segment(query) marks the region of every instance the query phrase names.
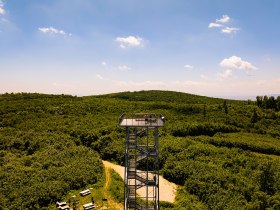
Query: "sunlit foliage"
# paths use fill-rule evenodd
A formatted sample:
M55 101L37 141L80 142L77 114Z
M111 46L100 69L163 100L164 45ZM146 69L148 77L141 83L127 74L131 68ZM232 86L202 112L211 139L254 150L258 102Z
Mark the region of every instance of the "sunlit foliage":
M168 91L142 91L119 93L100 96L76 97L68 95L52 95L21 93L0 95L0 209L40 209L47 208L49 204L61 199L71 190L82 189L101 180L104 173L101 159L108 160L123 164L124 160L124 130L118 126L118 116L124 112L145 112L162 113L166 119L166 126L160 130L160 164L161 172L165 178L180 185L180 189L175 204L161 203L163 209L268 209L280 209L280 115L278 107L279 98L260 97L255 101L238 101L204 97ZM116 187L111 187L111 191L118 191Z

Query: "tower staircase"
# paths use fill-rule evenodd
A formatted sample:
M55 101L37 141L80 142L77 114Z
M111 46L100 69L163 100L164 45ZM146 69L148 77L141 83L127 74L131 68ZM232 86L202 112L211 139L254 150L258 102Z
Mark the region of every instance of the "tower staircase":
M125 170L125 210L155 210L159 209L159 188L158 181L159 177L158 168L158 127L162 127L164 124L162 118L158 118L155 114L136 114L132 117L126 118L122 115L120 119L120 125L126 127ZM140 197L136 191L141 189L146 192L146 196Z

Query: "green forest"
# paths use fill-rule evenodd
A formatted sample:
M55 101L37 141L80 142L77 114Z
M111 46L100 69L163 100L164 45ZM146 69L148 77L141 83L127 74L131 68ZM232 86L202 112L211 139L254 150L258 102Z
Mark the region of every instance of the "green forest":
M69 95L52 95L33 93L8 93L0 95L0 209L47 209L57 201L63 200L71 190L82 190L89 186L104 180L104 168L101 160L106 160L123 165L124 161L124 145L125 133L123 128L118 125L119 116L123 113L161 113L166 117L165 126L160 131L159 145L160 149L160 173L167 179L179 185L175 203L161 202L161 209L249 209L253 210L272 209L280 209L280 97L257 96L255 100L230 100L200 96L184 93L168 91L140 91L138 92L126 92L103 95L78 97ZM124 199L118 194L118 201Z

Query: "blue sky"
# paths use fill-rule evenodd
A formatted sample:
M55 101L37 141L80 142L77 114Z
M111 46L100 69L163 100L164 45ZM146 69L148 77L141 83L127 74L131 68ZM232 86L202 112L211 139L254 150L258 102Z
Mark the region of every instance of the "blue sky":
M31 92L80 95L92 95L124 91L132 91L153 89L178 91L209 96L234 98L268 94L280 94L280 39L280 29L279 25L280 15L280 1L276 0L162 0L27 0L0 0L0 93L11 92Z

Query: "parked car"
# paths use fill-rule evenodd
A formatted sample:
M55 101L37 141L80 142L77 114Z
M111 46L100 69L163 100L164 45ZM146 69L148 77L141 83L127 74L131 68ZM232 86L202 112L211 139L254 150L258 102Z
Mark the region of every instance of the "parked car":
M90 190L88 189L85 190L80 192L81 197L82 196L85 196L91 194Z
M96 208L94 207L96 206L92 203L87 203L89 204L84 204L83 206L84 210L88 210Z
M56 206L58 210L70 210L70 208L67 204L66 202L56 202Z

